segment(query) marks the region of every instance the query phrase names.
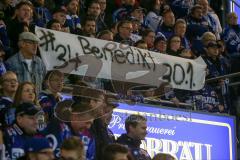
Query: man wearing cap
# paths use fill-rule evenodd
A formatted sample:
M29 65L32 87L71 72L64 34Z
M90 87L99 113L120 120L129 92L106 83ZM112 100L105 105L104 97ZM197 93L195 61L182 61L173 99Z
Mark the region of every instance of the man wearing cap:
M208 74L206 78L214 78L220 76L224 76L222 75L228 74L227 68L227 64L221 59L220 58L220 54L219 50L220 46L215 42L217 41L209 41L205 46L205 53L202 57L206 64L207 64ZM230 106L229 97L228 80L226 79L221 79L217 81L217 84L215 80L213 83L208 83L208 85L212 86L216 91L220 100L220 104L225 106L224 107L226 112L228 110ZM221 110L222 112L224 111L222 110Z
M27 141L34 137L37 132L37 128L38 124L37 117L41 112L39 108L37 108L34 104L30 103L23 103L16 107L16 111L15 116L16 120L14 124L4 130L4 142L6 146L7 156L12 160L14 160L26 154L26 147Z
M33 160L54 160L54 156L52 148L49 143L47 138L43 138L37 137L39 138L32 138L28 140L27 139L26 146L26 155L20 158L20 160L26 158L24 159Z
M38 94L41 89L42 84L44 77L46 73L46 68L41 58L36 55L37 53L38 44L40 40L39 39L36 35L30 32L24 32L20 34L19 39L18 45L19 47L19 52L10 58L6 61L6 67L7 69L16 73L19 81L20 83L23 82L28 81L34 83L36 86L38 92Z

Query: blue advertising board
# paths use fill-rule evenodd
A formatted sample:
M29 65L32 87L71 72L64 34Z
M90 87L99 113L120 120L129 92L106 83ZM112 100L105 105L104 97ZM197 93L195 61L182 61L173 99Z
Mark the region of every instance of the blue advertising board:
M150 155L153 156L157 153L161 152L165 153L169 153L174 156L179 160L231 160L236 159L236 148L235 121L234 117L213 114L201 113L183 110L177 110L170 108L159 107L150 105L140 104L128 105L130 104L120 103L119 107L114 110L113 116L109 127L117 137L126 132L124 125L125 119L131 114L139 114L144 116L148 119L147 126L148 134L145 141L142 142L141 147L147 150Z

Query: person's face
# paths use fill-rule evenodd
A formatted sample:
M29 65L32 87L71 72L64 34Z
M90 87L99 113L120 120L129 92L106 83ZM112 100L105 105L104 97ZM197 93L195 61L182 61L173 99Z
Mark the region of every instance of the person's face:
M30 6L26 5L22 5L17 11L16 9L16 14L19 20L22 21L27 20L31 20L32 16L32 10Z
M199 3L199 5L201 5L203 9L203 14L206 15L208 11L208 5L209 7L208 0L200 0Z
M180 49L181 43L181 41L179 37L173 37L170 41L170 49L174 50L172 51L178 51L176 50Z
M60 160L84 160L84 155L79 154L79 151L75 150L69 150L61 149L60 154Z
M143 11L141 9L137 9L135 10L131 13L132 17L134 17L140 21L141 23L143 20Z
M104 34L99 38L103 40L113 41L113 34L111 33L106 33L108 34Z
M158 42L155 46L156 49L161 53L165 53L167 48L167 44L166 41L162 40Z
M105 100L103 95L100 95L98 99L96 100L91 100L90 103L90 107L93 109L95 109L97 116L101 116L104 115L104 108L106 105Z
M202 19L203 13L202 9L201 8L197 8L197 10L196 8L192 14L192 18L193 17L197 19Z
M33 86L29 84L25 84L23 87L21 98L22 102L34 102L36 95L35 96L35 91Z
M148 34L144 39L145 43L146 42L148 46L148 48L152 48L154 44L155 37L155 33L153 32L149 32Z
M132 21L133 32L138 32L140 30L141 26L142 25L138 22L134 21L133 23Z
M228 24L231 25L237 25L238 23L238 16L234 13L232 14L228 17Z
M163 17L163 23L167 26L173 26L175 23L175 17L173 13L174 12L170 12L166 13Z
M26 133L29 134L35 134L37 132L38 122L37 118L36 116L28 115L18 115L17 118L17 122L21 128L23 128Z
M84 26L84 32L90 34L95 34L96 30L96 22L94 21L87 21L85 25Z
M75 14L77 14L78 6L78 0L72 0L67 6L67 8L68 12L69 12L74 15Z
M64 80L64 77L63 76L55 75L57 74L53 75L52 75L48 81L48 86L49 90L53 92L54 93L60 92L62 90L64 83L63 84Z
M92 15L96 17L98 17L99 16L101 12L100 5L97 3L93 3L91 4L93 5L89 6L88 11L88 15Z
M63 26L66 20L66 14L62 12L58 12L53 14L53 19L55 19L59 21L61 25L62 26Z
M27 55L32 56L37 54L38 43L33 41L24 40L22 44L23 44L22 50L25 55Z
M93 123L94 119L92 115L88 114L80 114L82 115L77 114L73 114L71 118L71 126L76 133L82 132L87 129L91 129L90 128Z
M3 83L2 85L3 91L8 93L12 93L16 92L16 91L18 87L18 82L16 74L11 73L9 74L4 75L3 79Z
M100 3L100 9L102 14L105 10L106 8L106 0L98 0L99 5Z
M186 30L186 24L182 23L178 23L175 27L175 34L179 36L184 37Z
M215 58L219 56L219 50L218 46L214 46L212 47L208 47L207 50L207 55L211 57Z
M126 153L116 153L113 160L128 160L127 154L128 155L127 153Z
M133 30L132 23L127 23L123 24L120 28L119 26L119 32L120 36L124 39L130 38L132 31Z
M54 154L52 149L50 148L48 149L44 149L37 153L36 154L36 160L54 160Z
M131 132L134 137L133 138L137 140L144 140L147 134L147 126L146 121L139 121L136 127L130 126L130 134Z
M52 31L53 30L59 31L63 30L61 28L61 24L56 22L57 23L53 23L51 26Z

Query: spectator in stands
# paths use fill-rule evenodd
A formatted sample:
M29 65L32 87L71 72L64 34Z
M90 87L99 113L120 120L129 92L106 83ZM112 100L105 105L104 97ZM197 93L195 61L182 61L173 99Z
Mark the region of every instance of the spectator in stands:
M174 31L175 35L176 35L180 36L181 40L181 46L185 48L186 49L190 49L190 44L185 34L186 32L187 25L185 20L183 19L177 19L174 27Z
M15 123L8 128L5 129L4 136L4 141L8 155L7 155L10 159L14 160L26 154L27 151L25 146L28 144L28 140L32 139L36 134L37 132L38 121L37 120L37 116L40 111L38 107L37 107L31 103L23 103L16 107L17 108L15 116L16 121L15 122Z
M79 4L79 0L67 0L66 4L65 5L68 14L66 16L66 26L69 27L71 33L76 34L81 28L80 18L79 18L78 14Z
M140 115L131 115L125 120L125 124L126 134L122 134L117 140L117 144L118 143L128 146L129 150L134 158L136 159L140 159L149 160L151 159L147 152L144 149L140 148L141 140L144 140L147 133L146 128L147 130L146 118Z
M142 38L147 44L148 50L153 50L155 38L155 34L152 30L148 29L147 29L143 31L142 34Z
M177 20L179 18L186 18L187 14L188 16L189 10L193 7L194 3L194 0L169 0L169 3L171 8L176 16Z
M167 45L167 40L164 35L162 36L160 36L155 39L154 44L154 51L158 52L166 54L164 53L166 53Z
M104 160L128 160L128 148L123 145L117 144L112 144L108 145L104 150L103 157Z
M1 90L0 107L0 118L1 128L4 128L9 124L6 118L5 119L5 115L8 109L10 109L12 106L14 97L18 87L18 82L17 77L15 73L11 71L7 71L6 73L1 76L1 86L2 86Z
M39 98L38 96L39 102L46 116L48 122L50 120L54 117L54 108L57 103L61 101L62 98L60 92L62 91L64 83L64 74L61 72L57 70L52 70L47 73L44 79L44 84L43 82L44 90L39 93Z
M187 30L186 35L191 44L196 43L196 44L200 42L199 41L195 42L195 41L200 39L200 38L203 34L204 33L210 30L210 27L208 23L203 17L203 10L202 6L198 5L196 5L192 7L190 12L187 18Z
M89 104L80 102L81 101L79 101L66 100L64 101L59 102L55 108L55 113L56 119L51 120L48 124L46 128L40 134L44 135L49 138L50 141L53 146L55 146L54 150L55 154L55 155L58 159L60 155L60 148L64 140L64 139L68 138L72 136L76 136L78 137L83 141L84 145L84 151L86 158L86 159L93 160L95 157L95 153L96 149L95 144L95 140L89 130L95 118L95 114L94 110L91 110Z
M17 74L19 82L23 82L28 81L33 83L36 84L37 92L38 94L41 89L41 87L43 80L43 79L46 73L46 69L44 64L42 60L36 55L39 41L40 41L38 37L34 34L30 32L24 32L20 34L19 39L18 46L19 44L19 52L10 58L6 61L6 66L7 70L9 70L13 71Z
M96 22L94 17L88 16L86 17L85 18L82 23L82 29L79 34L83 36L90 37L95 37L96 33Z
M198 5L202 6L203 15L204 19L206 19L210 27L209 29L211 29L208 31L212 31L215 35L217 39L220 39L220 33L222 32L222 28L218 17L213 11L212 9L212 12L209 12L209 8L210 8L208 0L198 0L197 3Z
M157 32L161 32L167 39L172 35L174 34L174 28L175 20L175 16L173 12L169 9L170 10L165 10L163 13L163 20L162 24L158 26L157 31Z
M3 44L2 44L0 40L0 76L2 76L5 72L6 74L6 68L4 62L3 62L5 57L5 53Z
M28 160L54 160L54 157L53 150L49 143L47 138L33 138L29 140L27 140L26 147L26 155L23 157L21 158L26 158Z
M41 27L45 27L48 22L52 19L52 16L49 10L47 10L49 9L45 7L45 0L34 0L33 2L35 9L35 11L38 23L36 24Z
M10 42L7 32L5 23L0 17L0 49L8 54L5 55L5 58L8 58L11 54L12 49L10 47Z
M65 160L85 160L84 149L84 145L80 138L78 137L73 136L73 137L68 138L64 140L61 146L60 151L60 159Z
M0 14L3 14L4 21L5 21L10 18L13 18L11 17L15 14L14 13L13 1L9 0L2 0L0 3L0 10L2 13Z
M129 16L132 18L134 18L138 20L143 27L144 23L143 25L144 21L144 15L145 9L139 6L135 6L135 8L134 6L130 12L129 11Z
M28 102L29 103L34 103L32 104L37 105L36 91L35 88L34 84L33 84L30 82L24 82L20 84L17 90L14 98L13 105L7 109L7 110L4 116L7 124L10 125L14 122L15 118L16 107L20 105L22 103Z
M225 27L222 36L226 45L226 49L229 55L232 66L232 71L230 72L239 72L240 70L240 68L238 67L240 64L240 26L238 23L238 17L236 13L232 12L227 15L227 22L228 26Z
M145 18L144 22L147 27L155 32L156 32L158 25L160 25L162 21L162 15L161 17L163 10L163 0L151 0L147 1L143 1L143 3L145 2L146 4L142 4L142 6L144 6L146 8L148 13Z
M91 16L95 18L96 24L96 32L98 32L104 30L108 28L106 23L104 21L100 15L101 15L100 2L99 4L98 0L95 0L91 2L88 8L87 12L87 16Z
M133 42L131 38L130 38L133 27L132 28L132 23L129 21L123 20L125 21L120 21L118 24L117 29L118 33L115 35L114 40L115 41L120 43L127 44L131 46L133 45Z
M70 32L70 30L68 26L66 26L66 19L67 11L65 9L61 8L57 8L53 11L52 15L54 20L58 20L60 22L61 26L63 32Z
M143 40L140 40L138 41L133 45L138 48L145 49L146 49L147 51L148 47L147 43Z
M55 19L53 19L49 21L46 26L47 29L50 29L58 31L62 31L61 25L59 21Z
M113 22L117 22L119 21L126 20L129 12L131 11L135 4L135 0L121 0L121 2L122 6L118 8L118 9L114 11L113 16Z
M155 155L152 160L176 160L176 158L169 154L165 153L159 153Z
M174 56L179 56L183 53L185 48L184 49L181 45L181 40L180 36L175 35L171 36L168 40L167 49L167 54Z
M97 38L100 39L109 41L113 41L113 33L109 30L104 30L102 31L97 34Z
M225 61L221 61L219 51L219 47L215 40L214 42L209 42L205 47L205 53L202 57L206 64L207 64L208 74L206 78L212 78L220 76L227 74L227 68L225 63L223 62ZM230 105L229 101L229 97L228 80L226 79L221 79L217 81L218 82L209 83L208 84L215 88L216 92L218 93L218 97L219 97L221 101L220 103L224 105L226 111L229 109Z
M105 23L102 24L106 24L107 29L111 29L109 28L113 22L112 21L112 14L111 14L108 12L107 12L106 8L110 8L107 6L109 5L109 1L105 0L97 0L100 5L100 8L101 12L99 16L99 19Z
M20 1L15 7L15 16L7 22L6 21L7 31L11 43L10 44L11 48L12 48L14 53L16 53L18 50L18 41L20 33L21 33L24 31L24 27L27 26L31 29L29 30L34 30L33 16L33 6L31 2L29 1Z

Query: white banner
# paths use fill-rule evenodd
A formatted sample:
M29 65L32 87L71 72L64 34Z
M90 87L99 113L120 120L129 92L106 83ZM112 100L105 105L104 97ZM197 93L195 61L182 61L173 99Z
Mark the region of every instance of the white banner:
M157 86L164 82L169 82L172 87L175 88L189 90L198 90L202 88L205 82L206 64L191 60L172 56L128 46L123 44L76 35L50 30L44 28L36 27L35 32L40 39L40 54L46 66L47 70L58 69L65 73L67 73L114 80L144 84L148 85Z

